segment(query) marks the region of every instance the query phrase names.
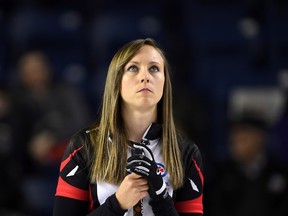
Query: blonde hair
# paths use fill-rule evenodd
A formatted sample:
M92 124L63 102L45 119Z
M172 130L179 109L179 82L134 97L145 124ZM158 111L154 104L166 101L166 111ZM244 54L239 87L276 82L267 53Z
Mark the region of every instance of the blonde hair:
M162 136L161 138L163 159L170 176L173 188L179 188L183 183L183 168L172 111L172 91L170 77L169 65L163 51L157 45L154 40L150 38L134 40L128 43L118 50L114 56L109 66L104 92L100 122L98 128L91 133L91 140L94 150L94 154L92 158L91 175L91 182L102 181L119 185L126 175L127 148L128 142L120 109L121 98L120 93L121 81L124 71L124 67L135 54L142 46L147 45L154 47L160 54L164 61L164 67L165 81L163 95L158 105L158 122L163 124Z

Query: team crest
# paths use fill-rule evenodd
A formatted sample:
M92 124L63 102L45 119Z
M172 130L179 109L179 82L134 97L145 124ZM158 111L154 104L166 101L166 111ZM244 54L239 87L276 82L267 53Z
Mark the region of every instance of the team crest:
M161 176L164 177L165 177L167 173L164 165L160 163L157 163L157 172L160 172Z

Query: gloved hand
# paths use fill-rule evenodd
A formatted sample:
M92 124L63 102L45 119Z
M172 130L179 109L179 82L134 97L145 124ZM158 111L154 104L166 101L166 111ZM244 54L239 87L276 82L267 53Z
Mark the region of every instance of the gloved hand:
M149 185L149 189L148 192L150 196L153 200L159 200L164 199L168 196L168 192L166 188L166 185L161 175L160 171L159 171L152 152L149 148L149 147L144 144L136 144L134 143L132 147L131 157L128 158L127 162L127 171L129 172L133 172L144 177L148 180Z

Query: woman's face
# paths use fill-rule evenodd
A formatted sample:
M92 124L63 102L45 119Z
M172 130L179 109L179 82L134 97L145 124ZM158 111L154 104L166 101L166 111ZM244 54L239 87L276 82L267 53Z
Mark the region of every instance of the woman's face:
M155 107L160 100L163 94L163 89L165 80L164 69L164 63L163 59L157 50L153 47L148 45L144 45L126 65L124 69L121 85L121 95L124 105L129 107L131 109L140 109L146 110Z

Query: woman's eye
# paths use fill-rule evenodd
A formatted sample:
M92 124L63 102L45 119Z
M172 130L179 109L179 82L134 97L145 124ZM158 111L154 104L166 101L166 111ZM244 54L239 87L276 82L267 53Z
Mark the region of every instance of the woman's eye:
M138 70L139 69L135 66L130 66L129 68L128 66L128 71L134 72Z
M159 70L159 68L155 66L153 66L149 69L153 72L158 72Z

